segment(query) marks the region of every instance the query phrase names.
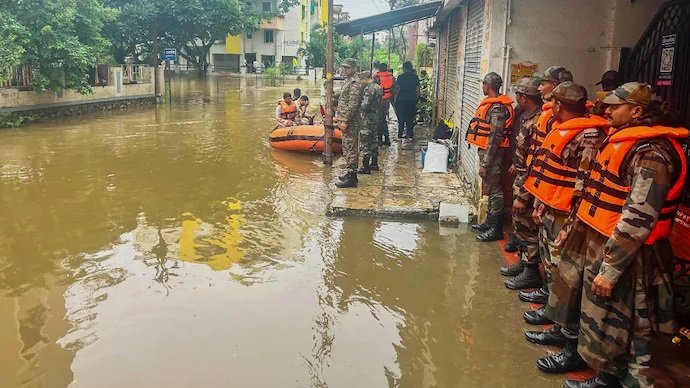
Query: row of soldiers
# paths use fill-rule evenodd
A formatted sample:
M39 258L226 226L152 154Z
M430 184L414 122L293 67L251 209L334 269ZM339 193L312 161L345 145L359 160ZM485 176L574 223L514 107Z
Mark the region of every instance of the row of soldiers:
M591 367L599 374L586 381L566 380L564 387L653 387L654 381L650 374L651 340L654 335L674 333L671 249L668 239L675 213L683 192L688 165L681 144L689 134L667 104L654 100L649 84L630 82L599 93L597 105L588 101L586 89L573 81L571 71L554 65L538 76L520 79L514 89L519 112L513 111L513 99L499 93L503 82L497 73L489 73L483 80L484 99L470 125L466 140L478 147L483 194L489 196L489 212L486 222L472 226L480 242L502 239L504 204L502 181L504 159L512 158L510 172L514 174L512 217L514 231L519 241L521 259L516 265L500 268L501 275L512 277L505 282L506 288L519 290L519 300L544 305L538 309L525 312L523 318L527 323L536 325L555 324L551 329L525 332L526 339L533 343L561 347L561 352L538 359L537 368L548 373L564 373ZM604 117L591 113L595 107ZM541 276L540 265L544 267L545 277ZM511 156L511 137L515 151Z

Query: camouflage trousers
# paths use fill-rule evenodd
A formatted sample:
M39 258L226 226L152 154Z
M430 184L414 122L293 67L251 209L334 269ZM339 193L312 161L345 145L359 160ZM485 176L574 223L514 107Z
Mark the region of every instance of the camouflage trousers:
M389 138L388 118L390 107L390 100L382 100L378 113L377 124L376 130L377 128L377 140L383 142L390 139Z
M565 223L567 215L561 213L552 209L547 206L544 214L542 218L543 223L540 227L539 236L539 244L540 256L546 272L549 276L557 266L561 258L562 247L555 244L555 240ZM547 287L551 282L547 279Z
M342 138L343 156L345 159L347 171L350 173L356 173L358 169L359 147L359 136L360 130L358 124L353 123L348 125L347 129L343 131Z
M489 204L488 214L496 215L499 214L503 214L505 208L503 187L502 182L502 166L504 151L504 149L499 149L494 159L492 166L487 169L487 174L482 179L482 195L487 195ZM480 160L484 159L485 151L486 150L478 149L478 156Z
M678 328L673 318L673 292L671 286L671 263L665 262L673 256L668 240L663 240L651 245L643 245L635 258L616 283L611 298L602 298L594 295L592 291L593 279L599 272L604 256L604 246L609 239L588 227L583 240L585 254L583 274L580 329L578 351L588 364L596 370L605 371L617 377L623 387L652 387L654 382L650 372L651 354L651 341L654 334L672 334Z
M362 121L360 125L360 149L362 154L362 158L366 159L372 156L378 157L377 116L372 118L368 118Z
M524 254L523 259L526 263L533 264L539 264L540 260L539 245L539 229L532 217L533 208L529 207L520 215L513 214L512 219L514 232L523 246Z

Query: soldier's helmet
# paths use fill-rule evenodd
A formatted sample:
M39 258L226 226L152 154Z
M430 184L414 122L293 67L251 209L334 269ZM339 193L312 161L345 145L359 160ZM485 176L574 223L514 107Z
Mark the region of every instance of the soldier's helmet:
M540 94L538 89L540 81L540 78L536 77L524 77L519 79L514 88L514 92L517 93L526 95L531 96L539 96Z
M555 87L552 93L554 98L559 101L565 104L572 105L580 103L586 102L587 98L587 90L581 85L569 81L565 81Z
M572 73L568 70L562 67L558 66L550 66L541 76L539 81L549 81L554 83L557 85L563 82L569 81L572 82L573 78Z
M483 80L483 84L485 84L490 87L494 90L499 90L503 83L501 76L494 72L487 73Z

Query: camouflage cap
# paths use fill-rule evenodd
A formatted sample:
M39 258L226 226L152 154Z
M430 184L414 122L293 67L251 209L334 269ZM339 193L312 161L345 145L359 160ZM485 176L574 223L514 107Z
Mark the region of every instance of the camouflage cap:
M532 96L539 96L540 94L538 89L540 81L539 77L524 77L519 79L514 88L514 92L517 93Z
M651 88L647 83L633 82L628 82L610 92L598 92L597 95L600 101L605 104L612 105L618 105L627 103L636 105L647 106L652 98L652 93Z
M587 100L587 90L581 85L568 81L560 83L552 92L554 98L559 101L565 104L572 105L579 103Z
M368 79L372 77L371 73L368 71L362 71L358 73L358 77L361 79Z
M549 81L554 83L558 85L559 84L566 81L573 81L573 77L571 72L563 67L557 66L552 66L545 70L541 76L539 81Z
M341 65L342 67L346 67L353 68L357 67L357 63L355 59L351 58L348 58L344 59Z
M495 89L499 89L503 84L503 81L500 75L494 72L489 72L491 73L486 74L482 82L487 85Z

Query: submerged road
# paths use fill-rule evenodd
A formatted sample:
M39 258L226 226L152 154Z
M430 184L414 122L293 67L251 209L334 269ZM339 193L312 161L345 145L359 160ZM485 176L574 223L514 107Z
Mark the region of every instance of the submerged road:
M321 165L319 158L270 150L267 143L275 102L286 88L256 86L255 80L211 79L207 82L175 80L172 106L142 108L32 125L16 130L0 130L0 384L4 387L418 387L559 387L561 378L538 373L534 362L546 350L523 341L521 312L527 307L504 288L497 272L504 259L496 244L477 244L465 229L448 234L431 221L410 223L369 218L331 218L324 216L331 198L331 171ZM302 86L307 94L318 94L318 89Z

